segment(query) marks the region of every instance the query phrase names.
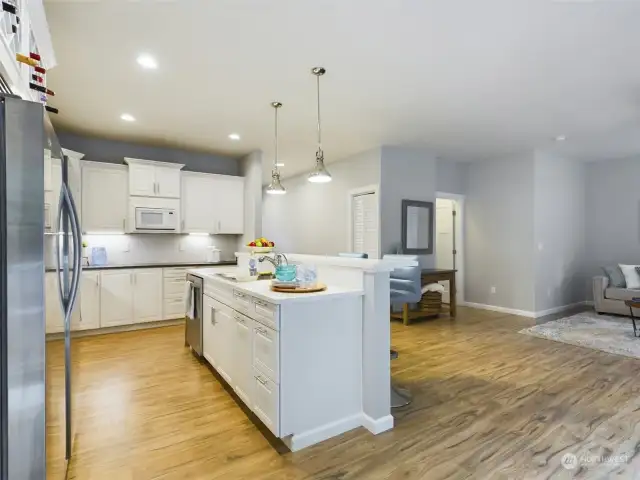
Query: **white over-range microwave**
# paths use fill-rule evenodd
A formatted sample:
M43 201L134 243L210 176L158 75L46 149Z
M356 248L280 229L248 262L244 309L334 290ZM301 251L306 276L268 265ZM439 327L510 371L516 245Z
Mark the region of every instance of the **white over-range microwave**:
M177 230L178 216L176 209L168 208L135 207L135 231L159 231L174 232Z

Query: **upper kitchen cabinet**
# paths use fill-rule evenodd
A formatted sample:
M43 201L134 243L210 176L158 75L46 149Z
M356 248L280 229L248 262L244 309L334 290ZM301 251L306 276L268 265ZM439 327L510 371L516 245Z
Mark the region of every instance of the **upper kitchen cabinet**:
M244 229L244 179L240 177L190 172L182 172L182 233L238 234L242 234Z
M172 198L180 198L181 175L180 171L184 165L171 163L129 158L124 158L125 162L129 165L129 196L136 196Z
M128 199L127 195L128 181L127 166L105 163L84 161L82 167L82 228L84 232L126 232L126 220L128 212Z

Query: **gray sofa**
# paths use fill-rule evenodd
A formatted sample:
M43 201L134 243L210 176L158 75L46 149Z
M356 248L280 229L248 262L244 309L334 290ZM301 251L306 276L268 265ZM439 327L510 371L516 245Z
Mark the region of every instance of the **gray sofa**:
M630 300L635 297L640 297L640 290L634 289L609 287L609 278L605 276L597 276L593 278L593 293L595 310L599 313L608 313L625 315L629 316L630 312L628 307L624 303L625 300ZM640 316L640 309L634 309L634 315Z

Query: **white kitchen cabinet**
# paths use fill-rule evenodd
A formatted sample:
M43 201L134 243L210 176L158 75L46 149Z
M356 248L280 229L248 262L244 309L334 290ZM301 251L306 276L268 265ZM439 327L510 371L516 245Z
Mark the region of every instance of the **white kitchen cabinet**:
M279 382L279 359L280 355L279 348L279 334L278 332L256 322L253 335L253 365L273 380Z
M100 328L100 271L82 271L80 290L80 316L74 316L72 322L72 330L87 330Z
M101 327L108 327L124 325L133 323L133 285L132 270L105 270L101 271L100 308L100 323Z
M252 336L255 322L250 318L238 313L233 314L235 326L234 337L232 340L233 346L233 357L234 359L232 367L233 388L241 399L248 405L250 405L253 397L253 390L255 382L253 368L251 361L252 355Z
M182 233L242 234L244 230L244 179L240 177L189 172L182 172Z
M203 323L207 323L206 331L203 324L203 355L225 380L231 385L233 385L233 366L236 359L233 341L235 337L235 321L233 317L233 309L204 295L203 300Z
M45 275L45 317L46 333L59 333L64 331L64 320L62 312L62 308L60 303L58 285L57 272L47 272Z
M134 196L171 198L180 198L181 182L180 169L185 165L129 158L125 158L125 162L129 164L129 195Z
M94 162L83 162L82 171L82 228L84 232L126 232L126 221L128 210L128 200L127 196L128 184L128 172L126 166Z
M136 269L132 270L133 287L133 319L135 323L154 321L162 320L162 308L163 304L162 291L163 276L162 275L162 269L155 268L149 269Z
M215 197L212 203L214 207L216 219L216 223L214 233L221 234L244 234L244 177L218 176L215 183L214 192Z

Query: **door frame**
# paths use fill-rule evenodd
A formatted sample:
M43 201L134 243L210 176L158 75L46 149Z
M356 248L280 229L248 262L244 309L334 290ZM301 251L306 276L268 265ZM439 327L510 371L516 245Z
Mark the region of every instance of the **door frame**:
M461 194L442 192L436 192L435 198L454 200L456 209L455 225L456 237L455 248L457 253L456 264L457 269L456 280L456 305L463 305L465 301L465 287L464 283L465 279L465 250L464 252L465 238L464 221L466 196Z
M380 214L380 205L379 184L373 184L354 189L348 190L347 201L347 248L346 252L352 253L353 249L352 245L353 239L353 225L352 221L353 211L353 200L355 196L366 194L376 194L377 222L377 242L378 258L382 257L381 256Z

